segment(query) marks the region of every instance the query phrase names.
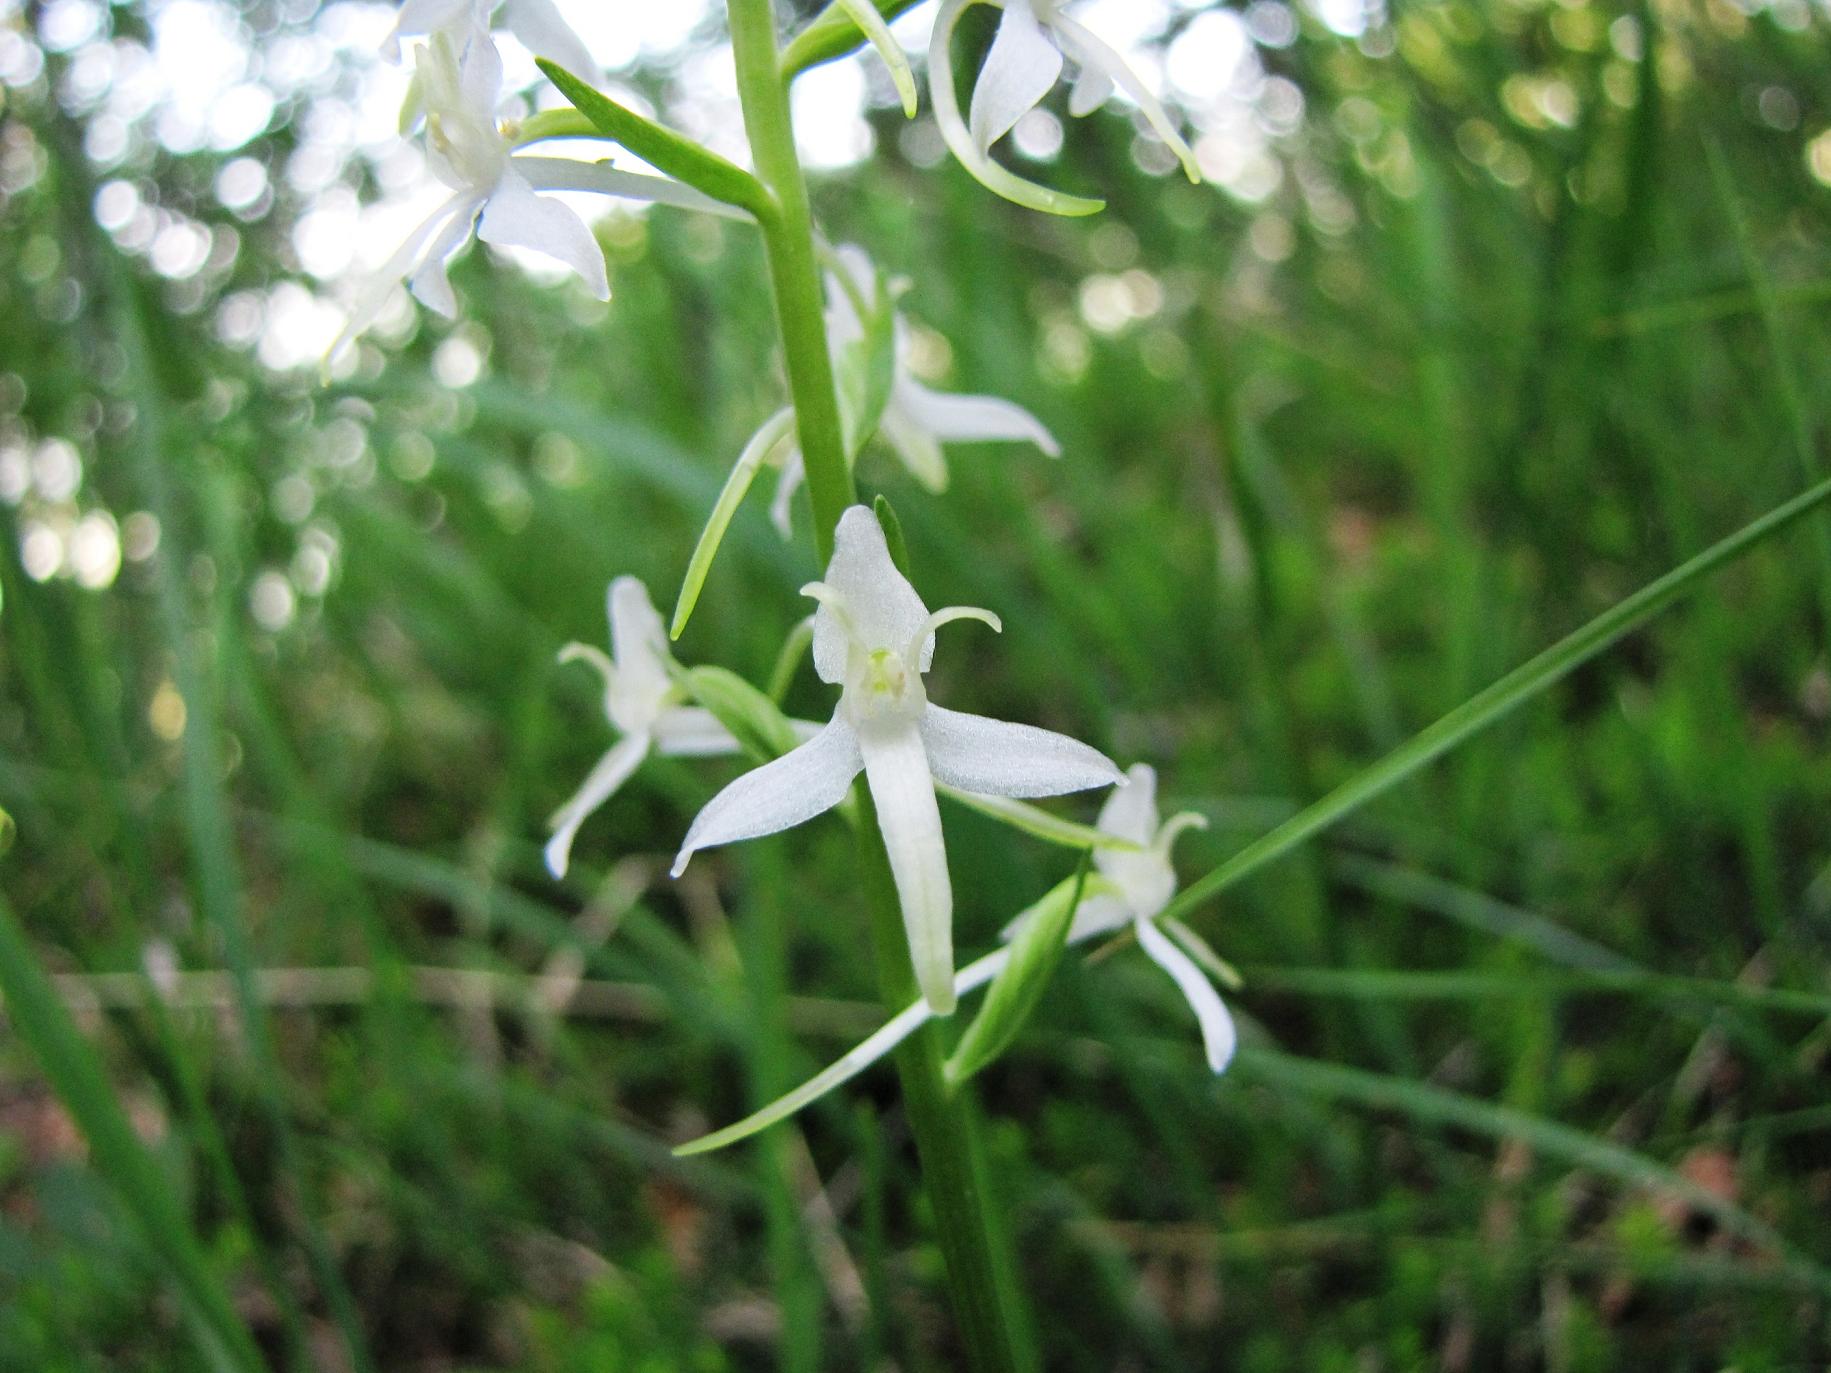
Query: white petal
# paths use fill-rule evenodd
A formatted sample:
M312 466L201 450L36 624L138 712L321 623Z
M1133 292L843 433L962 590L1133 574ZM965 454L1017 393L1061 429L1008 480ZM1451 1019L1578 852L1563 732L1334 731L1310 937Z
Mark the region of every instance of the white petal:
M422 253L428 240L473 198L467 193L461 193L448 199L416 227L362 288L349 314L346 324L326 354L326 367L371 325L385 307L392 293Z
M955 1005L952 953L952 893L934 784L920 731L908 725L869 728L858 736L864 767L897 890L917 984L935 1014L950 1014Z
M1062 53L1040 26L1028 0L1008 0L995 37L975 85L969 112L969 125L974 143L983 152L1004 136L1024 114L1037 105L1059 79L1063 64Z
M843 513L835 533L835 549L823 582L843 599L846 618L865 650L889 649L900 654L928 616L927 607L891 559L883 533L871 508L856 504ZM822 604L816 612L813 654L817 673L824 682L838 683L844 680L849 642L846 628L828 606ZM927 668L932 642L923 654L921 669Z
M1052 22L1055 36L1086 72L1095 70L1125 91L1138 105L1153 129L1178 157L1189 180L1197 183L1201 178L1195 156L1161 104L1116 51L1079 23L1058 13Z
M805 480L805 468L803 456L798 446L791 450L783 464L781 475L771 501L770 518L784 540L791 539L793 534L793 497Z
M497 111L502 99L503 65L500 53L486 28L469 34L469 40L464 46L459 72L459 88L465 109L478 128L494 129Z
M1134 923L1138 939L1145 952L1174 979L1196 1015L1201 1028L1207 1060L1212 1071L1219 1074L1228 1066L1237 1046L1237 1034L1233 1020L1218 993L1194 962L1150 921L1141 919Z
M1039 728L949 710L930 703L923 713L920 729L934 777L945 784L979 794L1024 798L1057 795L1120 783L1124 779L1116 766L1097 750L1061 734Z
M537 195L522 176L512 168L506 171L489 199L477 232L482 241L501 246L520 246L545 253L563 262L581 277L599 300L610 298L604 255L590 229L573 210L556 200Z
M1114 791L1103 804L1097 823L1101 830L1142 846L1149 846L1154 840L1160 825L1160 816L1156 800L1157 782L1155 770L1147 764L1132 765L1126 774L1127 785Z
M516 154L509 161L535 191L577 191L677 207L752 223L753 218L748 211L712 198L686 184L655 175L623 171L604 161L591 162L532 154Z
M1066 194L1021 178L1000 165L977 146L959 110L954 84L952 39L962 13L980 0L943 0L936 13L930 37L928 65L931 101L937 126L950 150L969 174L996 193L1016 203L1048 213L1076 216L1098 213L1105 202Z
M838 804L863 765L857 738L848 724L836 716L820 733L797 749L734 780L702 809L690 828L671 872L678 877L696 850L778 832L803 823Z
M581 39L566 22L552 0L507 0L502 18L503 26L535 56L548 59L584 80L596 84L602 75L598 65Z
M1106 892L1097 892L1084 895L1075 913L1067 939L1068 944L1079 943L1130 925L1135 915L1122 900ZM1034 906L1010 920L1000 933L1001 940L1012 941L1028 921L1034 918ZM1095 880L1090 877L1089 886Z
M657 752L669 756L719 756L740 752L740 745L710 711L696 707L674 707L663 712L655 721L653 731Z
M1094 862L1099 871L1118 887L1135 915L1152 918L1168 903L1176 890L1176 876L1165 849L1154 844L1160 829L1158 807L1156 803L1157 779L1152 767L1137 763L1127 773L1128 784L1110 794L1103 806L1097 824L1101 830L1142 846L1137 850L1102 849L1095 853Z
M569 851L577 831L585 819L603 804L633 772L650 750L650 740L645 734L630 734L607 751L572 798L556 811L550 822L554 831L545 849L546 865L555 878L564 877L569 863Z
M1001 398L977 395L955 395L936 392L906 377L898 382L895 402L916 423L941 442L1006 440L1032 443L1051 457L1060 456L1060 445L1042 423L1022 407Z
M409 279L409 290L422 304L449 319L457 315L457 301L448 277L448 262L469 239L481 200L473 195L460 197L460 209L426 250L424 257Z
M382 46L382 53L391 63L400 61L400 42L402 38L426 35L441 29L452 28L467 20L475 21L476 0L404 0L397 13L396 23Z
M627 731L648 729L660 713L673 687L667 671L668 650L665 627L643 583L633 576L620 576L612 581L606 595L612 654L616 670L610 689L610 714L618 727Z
M1069 105L1070 113L1075 117L1083 117L1106 103L1114 92L1114 83L1110 75L1098 67L1083 65L1071 90Z
M926 489L937 494L944 491L948 484L948 471L944 454L936 438L893 403L885 409L880 419L880 433L906 468Z
M1124 927L1134 919L1134 913L1120 897L1102 894L1085 897L1075 914L1066 941L1072 944L1084 942L1113 932Z

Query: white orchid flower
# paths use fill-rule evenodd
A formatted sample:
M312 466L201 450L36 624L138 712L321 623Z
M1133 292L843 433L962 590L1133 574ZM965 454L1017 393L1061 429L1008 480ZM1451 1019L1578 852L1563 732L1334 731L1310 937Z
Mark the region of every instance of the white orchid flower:
M404 0L382 51L387 60L397 62L402 58L402 39L450 34L461 51L474 36L489 38L494 11L501 9L501 25L536 57L546 58L586 80L596 80L601 71L582 40L563 18L553 0Z
M554 160L511 157L512 142L496 122L503 73L500 54L485 32L460 45L451 32L441 30L416 50L415 92L424 114L428 162L434 174L452 192L410 235L379 272L330 351L332 358L372 323L400 278L407 275L411 292L423 304L448 318L456 315L456 301L447 274L448 262L475 232L485 243L531 248L554 257L575 271L599 299L608 299L609 289L603 254L587 224L569 207L536 194L537 188L552 189L541 175Z
M1007 441L1031 443L1050 457L1059 457L1062 449L1052 434L1034 415L1012 402L992 396L947 394L931 389L916 379L909 365L913 335L900 314L894 319L894 357L891 383L878 422L878 431L908 470L922 485L937 493L945 489L949 477L942 447L944 443ZM834 251L826 282L826 327L836 368L845 368L848 356L867 338L866 316L891 307L900 286L884 283L863 248L844 244ZM783 471L772 502L771 517L785 538L791 536L791 500L805 476L800 450L791 447L782 459Z
M423 115L427 160L434 175L451 191L376 272L326 356L327 365L374 322L403 276L418 301L447 318L455 317L458 305L447 275L449 262L473 235L492 245L525 247L549 255L573 270L600 301L610 297L605 258L590 228L574 210L541 191L586 191L747 219L745 213L666 177L623 172L606 164L514 153L513 136L496 122L502 83L502 57L485 31L464 39L444 28L415 50L416 73L411 105Z
M1061 78L1066 63L1073 63L1078 73L1070 95L1069 112L1079 118L1104 104L1118 88L1138 105L1153 130L1175 152L1191 182L1201 180L1197 160L1164 108L1119 53L1066 13L1066 0L943 0L932 30L929 53L930 91L938 126L957 159L983 185L1016 202L1055 213L1086 214L1101 209L1101 202L1055 192L1017 176L993 161L989 151L1027 112L1036 107ZM975 84L968 118L963 122L958 108L951 50L953 33L962 14L974 3L994 4L1004 12Z
M1140 763L1128 770L1128 785L1110 795L1098 818L1098 829L1129 841L1138 847L1095 849L1094 866L1103 882L1092 888L1078 907L1067 938L1073 944L1131 927L1145 953L1175 981L1197 1017L1209 1066L1217 1075L1228 1066L1238 1043L1233 1019L1199 961L1229 983L1238 979L1200 937L1180 921L1158 919L1178 889L1170 854L1175 838L1189 828L1206 828L1205 817L1186 811L1162 822L1156 800L1157 779L1152 767ZM1004 931L1007 940L1015 935L1019 921Z
M570 848L581 823L605 803L651 752L675 756L715 756L739 752L739 743L707 710L683 704L684 693L669 673L670 660L663 623L641 581L625 575L611 582L607 595L611 653L580 643L569 643L559 654L561 662L584 660L599 670L604 680L605 715L622 737L607 751L572 798L554 813L544 859L556 879L568 870Z
M937 781L971 793L1007 797L1041 797L1123 782L1118 769L1100 752L1057 733L944 709L929 702L922 676L930 669L936 629L956 619L974 618L999 628L997 617L982 609L955 606L931 613L892 560L882 531L870 509L855 505L843 514L825 579L802 589L817 601L812 655L819 678L842 688L833 719L812 739L780 758L740 777L713 798L693 821L673 868L677 877L699 849L779 832L837 806L861 770L866 774L898 891L918 986L935 1014L951 1013L956 999L952 958L952 894L935 791Z

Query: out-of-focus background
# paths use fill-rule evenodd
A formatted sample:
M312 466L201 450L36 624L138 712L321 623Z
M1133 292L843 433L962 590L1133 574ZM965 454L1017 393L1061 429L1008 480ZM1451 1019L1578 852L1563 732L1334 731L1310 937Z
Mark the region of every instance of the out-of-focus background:
M359 283L437 192L395 126L404 77L379 59L388 6L299 0L5 1L0 34L0 884L216 1277L277 1368L927 1369L956 1366L944 1289L892 1081L880 1070L755 1144L685 1164L666 1150L827 1061L876 1021L847 841L831 821L664 871L688 819L736 764L654 762L581 835L566 883L541 869L544 822L612 738L590 673L554 663L564 641L602 642L604 584L633 572L667 605L728 462L783 396L757 244L741 225L592 205L615 296L602 306L546 264L473 249L458 267L459 323L396 301L326 387L317 365ZM949 161L928 114L906 123L874 59L812 73L796 95L823 224L910 278L917 361L934 385L1018 399L1063 439L1059 463L1017 446L957 447L943 500L874 453L860 478L895 501L928 602L992 606L1007 630L946 640L930 689L953 706L1055 726L1161 770L1166 800L1214 821L1178 851L1190 879L1572 627L1800 488L1824 465L1831 212L1831 11L1809 1L1096 0L1081 11L1188 123L1208 183L1191 187L1125 104L1071 122L1059 94L1015 131L1017 166L1111 205L1088 222L1041 218L992 198ZM1831 1358L1831 1110L1829 1106L1831 547L1822 524L1773 543L1499 728L1204 911L1199 928L1245 974L1242 1060L1215 1082L1175 988L1132 949L1066 967L1015 1050L982 1079L994 1160L1048 1369L1805 1369ZM207 1368L158 1259L23 1044L0 1036L0 1366L45 1372ZM717 5L561 0L626 98L741 156L730 56ZM767 675L813 563L806 516L785 546L756 502L739 515L681 655ZM949 810L960 944L972 952L1072 866L1063 853ZM824 715L831 696L805 673L789 703ZM508 40L510 87L551 103ZM920 53L933 4L895 28ZM964 27L963 58L997 17L981 7Z

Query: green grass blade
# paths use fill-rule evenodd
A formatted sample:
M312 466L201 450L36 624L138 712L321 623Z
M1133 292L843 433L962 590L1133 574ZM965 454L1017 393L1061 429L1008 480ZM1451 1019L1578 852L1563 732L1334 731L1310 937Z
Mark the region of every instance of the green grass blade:
M1831 502L1831 480L1811 487L1642 588L1434 722L1407 742L1242 850L1184 890L1163 913L1171 917L1182 916L1372 800L1542 692L1702 583L1709 575Z
M1552 971L1527 973L1253 966L1242 972L1256 990L1309 996L1408 1001L1439 1000L1489 1001L1499 999L1619 995L1737 1007L1818 1018L1831 1016L1831 992L1765 987L1639 971L1604 970L1569 973Z
M1555 963L1592 971L1637 972L1638 964L1615 951L1568 930L1543 915L1402 865L1351 855L1338 858L1331 865L1332 872L1347 883L1373 895L1435 912L1487 936L1524 945Z
M1421 1082L1308 1059L1261 1048L1242 1048L1237 1068L1277 1086L1377 1110L1395 1111L1433 1126L1451 1126L1501 1140L1521 1140L1546 1157L1617 1179L1629 1185L1682 1198L1687 1205L1712 1217L1727 1230L1779 1256L1787 1271L1803 1284L1821 1293L1831 1293L1831 1273L1793 1248L1778 1232L1739 1206L1644 1155L1563 1124L1505 1106L1499 1106Z
M213 1361L221 1367L257 1371L265 1366L251 1334L236 1313L219 1275L214 1272L173 1201L169 1184L143 1146L121 1108L92 1046L85 1040L37 962L10 906L0 897L0 987L11 1024L42 1065L48 1081L88 1140L97 1171L112 1184L151 1247L160 1255L192 1318L207 1336Z

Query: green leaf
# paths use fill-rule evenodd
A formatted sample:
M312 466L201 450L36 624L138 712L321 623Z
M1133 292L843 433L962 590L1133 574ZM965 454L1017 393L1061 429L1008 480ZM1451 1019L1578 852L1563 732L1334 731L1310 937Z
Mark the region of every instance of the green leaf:
M685 670L683 679L692 698L716 717L748 753L763 762L783 755L797 746L798 741L788 720L769 696L731 671L717 666L700 666Z
M563 95L602 133L666 175L691 186L713 198L749 211L761 223L773 222L778 211L774 198L757 178L707 148L615 102L559 65L543 58L536 63Z
M1668 1003L1735 1007L1822 1019L1831 1016L1831 992L1743 985L1737 982L1675 976L1636 970L1542 971L1495 973L1479 971L1398 970L1394 969L1254 966L1249 970L1254 985L1260 989L1313 997L1403 1001L1456 1000L1487 1002L1509 999L1550 999L1597 996L1633 996Z
M888 550L895 566L907 578L913 578L907 546L900 521L887 498L880 494L875 497L873 504L874 513L885 537Z
M670 640L678 640L695 609L714 560L737 509L754 481L756 474L775 448L794 431L795 416L792 408L784 408L765 421L746 444L720 492L690 558L669 629Z
M786 46L780 60L780 68L785 79L791 79L807 69L844 57L857 50L870 39L842 5L835 0ZM878 0L875 7L884 19L889 20L914 7L921 0Z
M944 1078L951 1089L968 1080L1003 1054L1034 1010L1063 953L1074 915L1086 891L1092 851L1084 849L1076 872L1017 918L1009 960L991 985L985 1001L944 1066Z
M1639 590L1437 720L1405 743L1243 849L1187 888L1166 909L1162 917L1181 917L1254 872L1329 827L1541 693L1687 593L1696 589L1708 576L1831 501L1831 480L1808 489Z
M1716 1219L1726 1229L1780 1257L1787 1271L1802 1283L1822 1293L1831 1293L1831 1273L1794 1249L1775 1230L1745 1210L1664 1165L1620 1145L1537 1115L1458 1094L1426 1083L1313 1060L1261 1048L1243 1048L1237 1066L1275 1086L1376 1109L1396 1111L1432 1125L1447 1125L1504 1140L1522 1140L1542 1155L1640 1187L1682 1198L1687 1205Z
M891 33L887 24L872 0L837 0L838 4L869 41L886 65L900 98L906 117L913 119L917 114L918 100L915 79L908 58Z
M266 1366L247 1328L237 1314L223 1282L211 1266L173 1200L170 1184L141 1142L121 1108L94 1049L80 1033L36 959L10 907L0 899L0 988L12 1028L38 1059L51 1086L87 1139L97 1173L110 1183L166 1269L198 1329L211 1361L219 1367L257 1373Z
M1088 848L1137 852L1142 847L1132 841L1093 827L1064 819L1038 807L1018 800L969 792L936 782L937 792L960 804L1042 840L1079 850Z

